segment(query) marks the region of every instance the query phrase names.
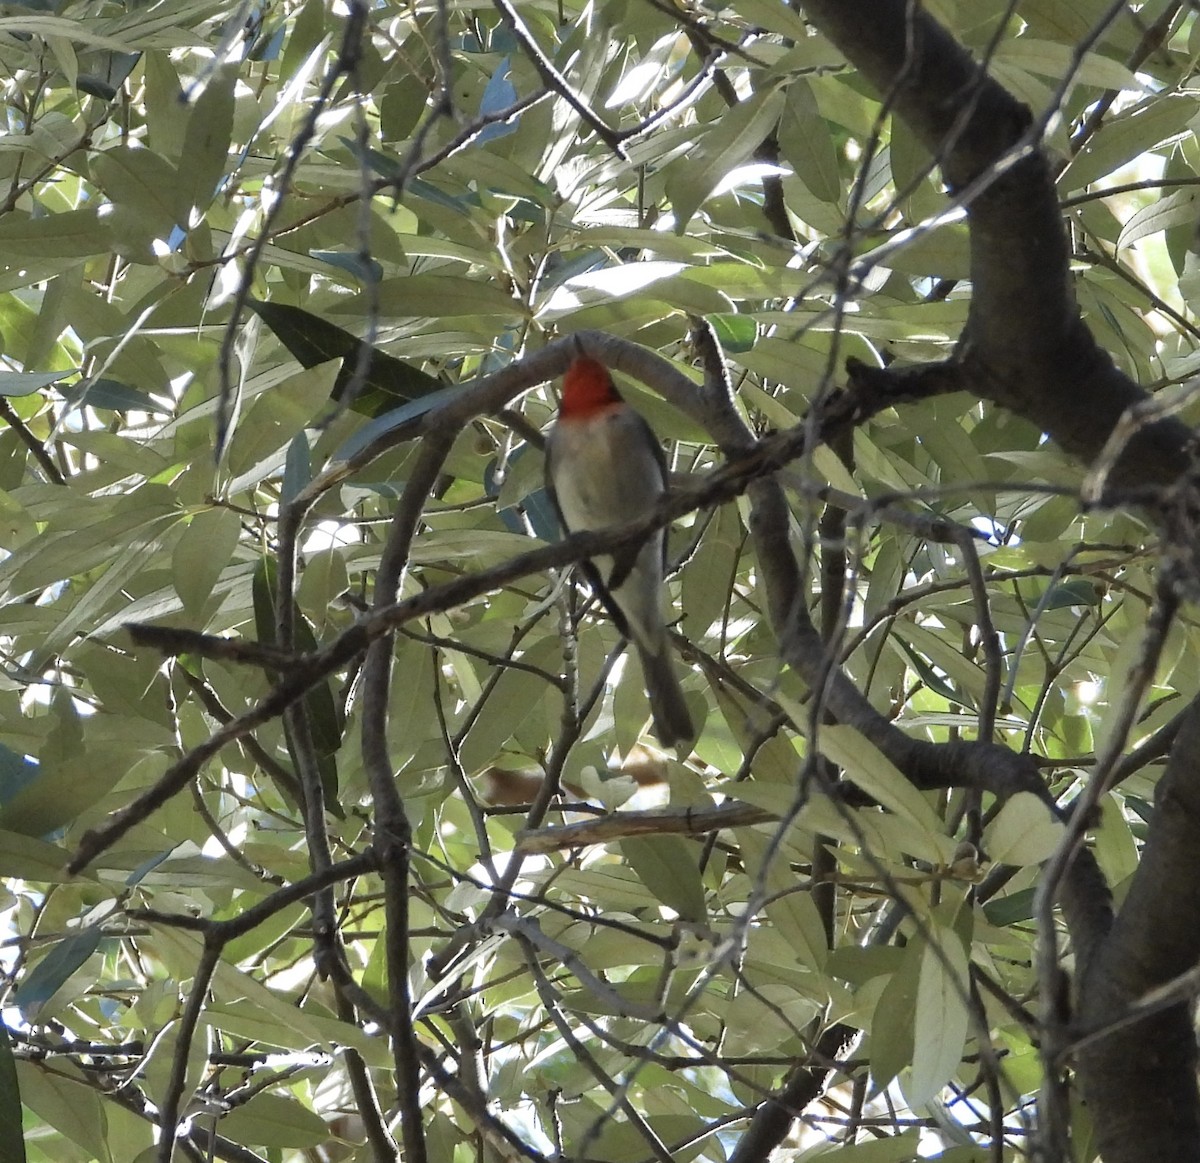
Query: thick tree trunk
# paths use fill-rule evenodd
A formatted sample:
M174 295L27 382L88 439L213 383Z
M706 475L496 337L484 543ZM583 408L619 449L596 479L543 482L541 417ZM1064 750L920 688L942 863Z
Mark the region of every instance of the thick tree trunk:
M1168 766L1157 788L1155 813L1137 872L1111 932L1087 965L1079 984L1077 1023L1082 1032L1103 1030L1148 993L1200 963L1200 842L1195 821L1200 820L1200 703L1193 703L1173 746ZM1196 1094L1196 1039L1188 1004L1180 1003L1132 1021L1093 1041L1086 1042L1077 1057L1082 1091L1091 1111L1105 1163L1189 1163L1200 1158L1200 1114Z

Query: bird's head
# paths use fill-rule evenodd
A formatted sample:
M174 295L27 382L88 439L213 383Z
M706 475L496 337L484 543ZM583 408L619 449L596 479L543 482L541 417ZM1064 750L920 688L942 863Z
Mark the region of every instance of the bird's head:
M580 356L573 361L563 378L563 388L560 409L560 417L582 419L595 414L621 402L621 397L607 368L599 361L588 357Z

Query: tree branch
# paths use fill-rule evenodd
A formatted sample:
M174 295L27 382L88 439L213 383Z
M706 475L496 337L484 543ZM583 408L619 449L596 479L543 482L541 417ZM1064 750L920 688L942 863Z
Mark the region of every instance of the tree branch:
M970 226L972 300L963 353L963 371L976 394L1016 411L1050 435L1061 448L1091 464L1123 413L1147 396L1101 349L1082 320L1069 278L1067 245L1052 171L1038 143L1042 126L939 25L925 7L902 0L867 0L850 6L838 0L804 0L808 17L890 102L893 114L902 119L939 161L946 180L965 206ZM1190 430L1175 418L1163 418L1134 433L1113 468L1112 484L1123 487L1168 483L1187 468Z
M387 734L394 636L388 632L370 643L363 669L362 755L374 805L374 848L384 882L386 923L386 955L393 1059L406 1162L425 1163L426 1150L420 1094L421 1074L409 986L409 908L412 831L391 763ZM423 440L416 463L395 510L375 580L374 610L392 605L400 590L423 508L458 431L448 426L434 430Z

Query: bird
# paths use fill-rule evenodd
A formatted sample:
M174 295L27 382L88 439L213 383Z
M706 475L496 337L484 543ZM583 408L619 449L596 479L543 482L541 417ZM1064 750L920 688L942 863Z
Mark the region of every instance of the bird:
M545 486L566 534L623 526L650 513L667 490L667 467L662 447L646 420L622 398L606 365L582 354L575 358L564 376L558 416L546 439ZM639 655L655 733L663 747L671 748L694 739L695 730L677 674L667 627L664 580L666 560L666 532L659 528L642 540L581 563L590 584L623 635L631 640Z

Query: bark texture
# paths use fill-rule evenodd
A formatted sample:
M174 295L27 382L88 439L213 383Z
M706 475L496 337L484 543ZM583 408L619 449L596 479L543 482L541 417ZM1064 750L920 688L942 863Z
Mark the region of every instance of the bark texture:
M1150 991L1200 963L1200 842L1195 821L1200 820L1200 704L1193 703L1173 746L1167 768L1157 788L1154 814L1138 870L1110 934L1090 959L1080 981L1077 1020L1082 1031L1103 1031ZM1196 1038L1188 1004L1182 1002L1127 1023L1084 1045L1077 1058L1084 1097L1093 1114L1105 1163L1133 1163L1144 1160L1180 1163L1200 1158L1200 1118L1196 1082Z

